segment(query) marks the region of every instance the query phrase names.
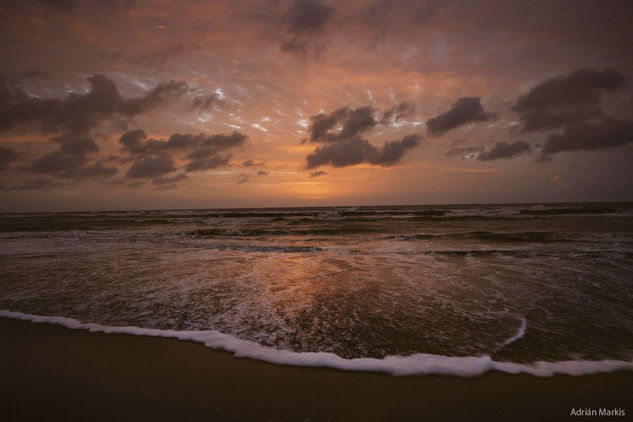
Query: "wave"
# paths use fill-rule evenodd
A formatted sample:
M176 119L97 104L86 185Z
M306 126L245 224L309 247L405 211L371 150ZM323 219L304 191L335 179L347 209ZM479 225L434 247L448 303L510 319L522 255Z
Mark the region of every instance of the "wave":
M619 242L626 243L633 242L633 238L624 235L619 233L570 233L549 231L531 232L503 232L475 231L473 232L439 234L406 234L389 236L385 239L404 240L453 240L466 239L492 241L523 242L535 242L539 243L560 242L585 242L589 243L600 242Z
M343 227L327 229L303 229L275 230L253 229L198 229L185 232L184 235L196 237L214 237L218 236L239 237L252 237L275 236L302 236L325 235L340 235L358 233L371 233L385 230L379 227L343 226Z
M525 334L527 330L527 321L524 317L520 317L520 325L517 330L517 331L514 335L507 339L502 343L502 347L504 347L510 344L523 337L524 337Z
M72 329L80 329L109 334L123 334L170 338L201 343L210 348L222 350L232 353L237 358L248 358L281 365L330 368L349 371L366 371L387 373L396 376L431 375L447 375L463 377L475 377L490 371L497 371L513 374L523 373L541 377L546 377L561 374L575 376L622 370L633 370L633 361L611 360L590 361L584 360L550 361L538 361L531 364L500 361L495 361L489 355L456 357L421 353L405 356L388 356L382 359L372 358L362 358L346 359L332 353L320 352L298 352L277 349L212 330L202 331L182 331L153 329L130 326L121 327L107 326L94 323L84 323L72 318L49 316L41 316L0 309L0 317L29 321L35 323L47 323L59 325Z
M171 246L176 246L199 249L224 250L230 250L250 252L267 252L290 253L302 253L323 251L321 247L313 246L267 245L250 245L228 244L195 244L169 241L167 242L162 242Z
M519 210L519 214L524 215L533 215L537 216L548 215L561 215L584 214L608 214L619 213L623 210L619 208L601 208L579 207L574 207L572 208L557 208L535 209L527 209Z

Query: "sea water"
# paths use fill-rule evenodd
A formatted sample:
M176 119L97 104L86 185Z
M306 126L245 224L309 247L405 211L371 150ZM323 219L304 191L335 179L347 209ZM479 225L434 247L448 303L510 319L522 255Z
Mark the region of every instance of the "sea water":
M196 341L246 357L287 364L381 371L401 375L433 373L472 376L491 370L549 375L556 373L579 374L633 368L633 203L605 203L597 204L534 204L189 210L19 214L0 214L0 315L99 331L164 336Z

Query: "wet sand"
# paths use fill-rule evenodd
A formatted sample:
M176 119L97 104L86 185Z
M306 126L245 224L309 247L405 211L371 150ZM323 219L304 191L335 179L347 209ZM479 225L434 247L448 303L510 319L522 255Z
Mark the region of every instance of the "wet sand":
M233 358L231 354L210 349L198 344L170 339L96 333L50 325L0 318L2 345L0 349L1 381L0 394L1 418L8 421L39 420L308 420L552 420L570 419L571 408L621 408L629 418L633 412L633 372L620 372L579 377L561 376L542 378L493 372L474 378L431 376L395 378L389 375L273 365L257 361Z

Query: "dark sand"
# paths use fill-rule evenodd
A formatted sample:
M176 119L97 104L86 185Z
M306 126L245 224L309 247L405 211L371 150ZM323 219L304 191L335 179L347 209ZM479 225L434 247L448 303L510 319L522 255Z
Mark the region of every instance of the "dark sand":
M39 324L0 318L1 348L1 419L6 421L39 420L364 420L551 420L570 419L571 408L623 408L627 417L614 420L629 419L633 414L633 372L621 372L579 377L559 376L543 378L494 372L473 379L433 376L395 378L388 375L272 365L256 361L233 358L230 354L211 350L198 344L169 339L95 333L46 324Z

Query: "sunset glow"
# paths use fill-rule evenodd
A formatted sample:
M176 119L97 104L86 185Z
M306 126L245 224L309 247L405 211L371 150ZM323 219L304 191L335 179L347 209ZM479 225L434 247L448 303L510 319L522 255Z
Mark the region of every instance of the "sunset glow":
M3 61L0 153L2 211L148 208L278 206L557 201L631 200L632 185L633 99L633 66L630 51L630 3L614 1L603 7L593 2L532 3L528 2L327 2L318 0L254 2L174 2L140 1L79 2L69 1L4 1L0 7ZM121 143L122 135L141 129L136 150ZM321 139L314 138L318 117L332 119ZM172 135L186 135L187 140L167 146ZM241 136L217 145L215 135L226 136ZM533 101L524 108L520 99Z

